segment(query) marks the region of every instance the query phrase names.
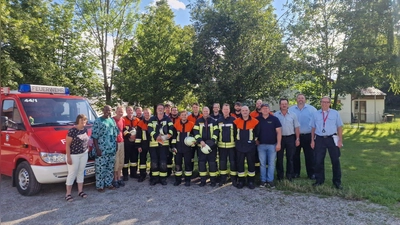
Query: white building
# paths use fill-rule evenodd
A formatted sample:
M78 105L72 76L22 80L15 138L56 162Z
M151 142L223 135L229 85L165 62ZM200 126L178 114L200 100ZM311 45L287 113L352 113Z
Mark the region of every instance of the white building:
M369 87L361 90L359 95L354 95L348 94L343 97L339 97L338 101L342 104L341 109L339 112L342 119L344 123L354 123L358 122L365 123L370 123L381 122L383 117L385 106L385 99L386 93L385 93L378 89L373 87Z

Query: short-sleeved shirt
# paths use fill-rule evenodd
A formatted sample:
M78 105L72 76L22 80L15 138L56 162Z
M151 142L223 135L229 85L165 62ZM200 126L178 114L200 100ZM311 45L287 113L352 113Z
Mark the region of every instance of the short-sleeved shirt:
M87 133L87 129L85 128L81 130L80 130L75 127L72 127L68 132L67 136L72 138L72 141L70 147L70 154L81 154L85 152L88 148L88 145L89 137Z
M282 126L282 135L285 136L291 135L295 134L295 128L299 127L300 125L297 118L296 114L292 112L287 111L286 115L283 115L281 111L277 111L274 115L275 116L279 119Z
M329 109L328 111L323 113L322 110L318 110L318 111L314 113L311 121L310 124L312 128L315 128L315 134L319 136L329 136L334 134L337 133L337 128L343 126L343 123L337 110ZM326 118L325 123L325 127L324 124L324 120L323 115Z
M93 139L97 139L99 148L103 154L115 154L117 145L116 140L117 134L118 136L119 131L113 118L106 118L100 117L95 120L93 127L92 133L92 137Z
M259 122L259 132L258 139L261 145L262 144L276 144L277 142L277 135L276 128L278 128L282 126L278 118L272 115L269 115L266 119L262 116L256 117Z
M118 119L115 117L112 118L115 120L117 127L119 131L118 135L117 136L117 143L120 143L124 141L123 137L123 133L122 133L124 126L124 119L122 117L119 119Z
M311 133L311 129L310 122L312 120L313 114L317 111L316 108L308 104L305 104L303 108L301 109L296 105L290 107L289 110L290 111L296 114L299 122L300 124L300 133L302 134L306 134Z

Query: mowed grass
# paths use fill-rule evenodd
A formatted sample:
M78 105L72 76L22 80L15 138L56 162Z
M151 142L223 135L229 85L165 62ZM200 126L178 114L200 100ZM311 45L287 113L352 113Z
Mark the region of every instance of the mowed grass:
M372 202L386 206L393 210L397 216L400 216L400 122L394 122L375 125L371 124L351 125L345 125L344 130L344 146L341 150L341 154L342 182L344 189L340 190L335 189L332 184L332 174L330 158L328 152L325 161L325 170L326 180L323 186L315 188L310 185L314 182L305 178L306 176L304 162L304 158L302 158L302 171L301 178L290 183L286 181L277 184L277 188L282 190L309 193L314 193L332 196L339 196L346 199L357 200L369 200Z

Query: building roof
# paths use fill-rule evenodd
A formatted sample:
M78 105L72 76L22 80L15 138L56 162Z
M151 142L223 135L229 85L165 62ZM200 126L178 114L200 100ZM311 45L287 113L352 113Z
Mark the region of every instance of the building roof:
M374 87L369 87L367 88L361 89L361 95L368 96L382 95L386 95L387 94L378 89Z

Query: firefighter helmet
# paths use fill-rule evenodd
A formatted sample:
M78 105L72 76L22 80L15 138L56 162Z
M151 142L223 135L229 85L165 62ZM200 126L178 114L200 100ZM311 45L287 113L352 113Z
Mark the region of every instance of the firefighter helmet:
M184 141L185 145L189 146L190 147L194 147L196 141L194 137L191 137L189 136L185 138Z
M211 147L206 144L204 147L201 147L201 151L205 154L208 154L212 152L212 149L210 148Z

